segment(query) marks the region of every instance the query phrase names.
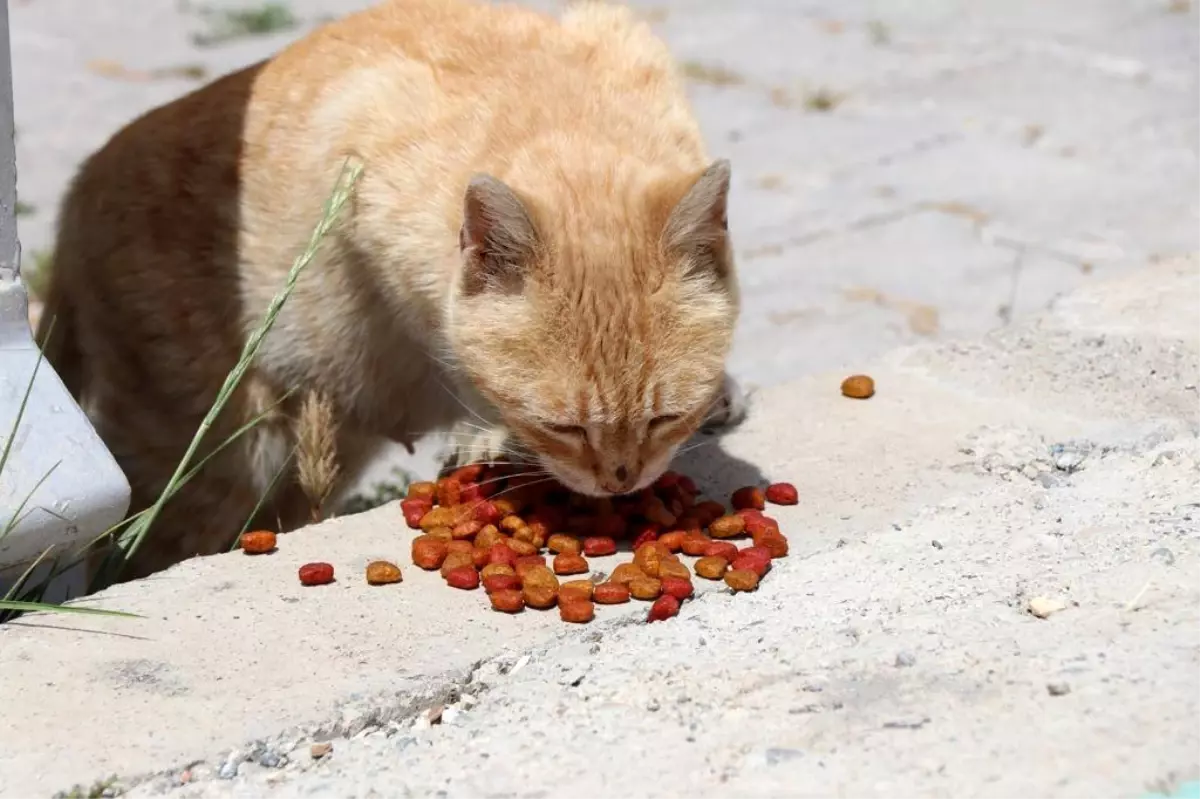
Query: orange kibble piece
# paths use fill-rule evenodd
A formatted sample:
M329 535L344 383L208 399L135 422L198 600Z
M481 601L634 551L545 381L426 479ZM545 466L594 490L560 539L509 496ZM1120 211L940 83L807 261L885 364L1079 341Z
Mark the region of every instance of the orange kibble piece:
M515 570L512 565L504 563L489 563L482 568L481 573L481 577L485 580L490 577L503 575L510 576L515 576Z
M785 536L778 532L768 531L754 538L754 543L756 547L760 547L768 551L772 559L786 557L789 550L788 540Z
M854 375L845 378L841 385L841 391L843 395L849 398L860 399L869 399L875 392L875 386L872 378L865 375Z
M457 522L457 515L451 508L445 507L434 507L420 519L420 528L424 531L428 531L436 527L445 527L452 528Z
M609 582L626 585L633 579L648 576L634 563L622 563L615 568L609 578Z
M424 534L447 542L448 543L453 541L452 527L444 526L438 526L429 529Z
M707 556L699 559L694 565L695 574L700 577L711 580L718 580L722 579L728 567L729 563L725 558L717 556Z
M724 582L736 592L753 591L758 587L760 576L753 571L748 569L732 569L724 575Z
M437 482L437 501L440 506L447 507L455 506L459 504L461 500L462 486L460 482L452 478L446 478Z
M529 542L513 537L506 542L506 545L519 557L535 555L538 553L538 547Z
M477 535L484 526L482 522L472 519L458 523L452 529L452 537L456 539L470 539Z
M598 604L622 604L628 602L631 596L628 586L623 584L612 582L605 582L595 586L592 597L594 602Z
M455 569L466 567L475 570L473 554L464 552L450 552L442 563L441 570L441 574L443 578L447 577L448 573Z
M735 514L723 516L711 522L709 526L709 532L712 537L722 539L735 537L744 533L746 522L743 516Z
M555 586L541 583L525 584L522 589L525 605L538 609L547 609L554 606L557 601L558 590Z
M630 581L629 585L629 589L632 596L637 599L647 601L657 598L661 593L662 586L660 580L652 577L639 577Z
M447 543L449 553L459 552L468 553L473 553L474 548L471 542L466 540L452 540Z
M579 539L569 535L558 533L549 536L547 540L546 545L551 551L557 554L567 553L574 554L580 554L582 550L582 545Z
M517 613L523 610L526 605L522 591L516 587L492 591L489 594L492 608L497 611L507 613Z
M412 543L412 559L414 564L423 569L430 570L439 569L449 553L449 546L446 541L429 535L423 535L415 538Z
M570 575L587 573L589 570L589 566L585 558L577 554L565 552L555 556L553 563L553 570L555 574L562 575Z
M702 533L696 532L694 533L688 533L684 538L681 545L681 549L684 554L691 556L703 556L707 547L712 543L712 539Z
M588 599L572 598L568 599L560 595L559 604L560 617L564 622L575 623L588 623L594 619L594 603Z
M371 585L382 585L402 582L402 574L399 567L388 561L378 560L368 564L366 568L366 581Z
M277 537L274 532L266 531L244 532L240 537L240 546L244 553L251 555L269 553L276 548Z
M409 485L407 491L407 498L424 500L432 504L436 497L437 489L436 484L432 482L414 482Z
M672 553L677 553L682 550L683 542L687 534L684 530L675 530L659 536L657 542Z
M515 515L508 515L501 519L499 526L501 530L511 535L527 526L523 519Z
M584 579L578 579L565 582L560 586L559 593L560 601L567 598L592 600L595 585L590 580Z
M646 576L658 577L664 554L671 554L655 542L649 542L641 545L635 552L634 562Z
M678 560L668 560L664 559L660 564L659 573L659 579L664 579L668 577L673 577L683 579L690 580L691 573L687 566Z
M476 535L474 541L475 548L488 549L495 544L503 541L505 537L494 524L487 524Z

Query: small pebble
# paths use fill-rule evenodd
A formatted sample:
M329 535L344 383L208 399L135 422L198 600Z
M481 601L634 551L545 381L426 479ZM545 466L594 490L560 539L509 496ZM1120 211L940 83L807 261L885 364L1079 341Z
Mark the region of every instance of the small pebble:
M1061 696L1069 694L1071 691L1070 685L1065 682L1050 682L1046 687L1050 696Z
M940 550L944 548L944 546L938 539L933 539L930 544L936 549Z
M1055 613L1064 609L1067 607L1067 603L1061 600L1045 597L1034 597L1028 601L1028 612L1038 618L1044 619Z
M899 668L905 668L914 666L916 662L916 656L910 652L902 651L896 655L894 665Z
M311 745L310 750L310 754L313 759L320 759L331 753L334 745L330 742L319 742Z
M237 776L239 761L231 757L223 763L218 772L218 778L226 780L231 780Z

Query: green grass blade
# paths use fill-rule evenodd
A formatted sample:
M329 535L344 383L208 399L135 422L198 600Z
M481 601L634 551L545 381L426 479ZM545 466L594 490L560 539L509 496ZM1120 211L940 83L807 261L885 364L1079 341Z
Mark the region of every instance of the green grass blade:
M238 546L241 536L248 531L255 518L272 493L277 483L286 472L297 451L294 447L260 496L255 506L248 516L238 535L234 538L229 551L234 551Z
M38 481L22 500L14 512L11 518L0 532L0 544L4 541L11 532L25 518L22 515L26 505L45 481L49 478L61 461L54 464Z
M2 474L10 456L13 446L39 371L45 355L39 348L39 353L16 415L14 422L0 455L0 474ZM48 343L53 333L53 328L57 317L51 319L47 334L46 341Z
M324 215L313 231L307 246L291 267L284 285L272 300L263 321L246 342L239 360L225 380L214 403L206 415L168 484L154 504L126 530L110 558L106 561L105 576L114 575L137 551L166 502L180 484L203 439L231 397L253 362L262 343L292 292L300 275L315 257L324 238L332 228L349 198L362 171L360 166L352 165L347 161L325 206Z
M20 577L10 588L3 598L6 601L14 599L25 583L33 572L49 554L55 547L47 547L24 571Z
M104 616L130 618L143 618L142 616L132 613L95 608L89 608L29 601L11 600L0 600L0 610L18 611L22 613L39 611L66 614Z

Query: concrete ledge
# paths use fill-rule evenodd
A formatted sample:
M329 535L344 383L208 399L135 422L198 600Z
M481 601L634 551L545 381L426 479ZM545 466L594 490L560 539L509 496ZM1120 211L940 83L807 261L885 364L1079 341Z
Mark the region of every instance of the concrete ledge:
M406 564L410 537L394 505L297 531L270 557L227 555L190 561L152 579L116 587L87 602L146 615L145 620L79 620L39 615L0 628L1 782L5 795L41 795L116 773L145 796L174 786L185 795L507 793L685 795L851 794L1134 795L1155 780L1196 775L1200 648L1200 453L1196 385L1200 382L1199 271L1195 258L1167 263L1069 298L1036 322L975 341L902 350L869 367L879 393L867 403L846 401L836 392L841 373L804 378L762 393L744 428L691 454L683 467L716 496L758 477L793 480L801 490L801 505L777 512L794 552L751 597L708 593L668 625L635 625L646 605L612 609L589 628L565 629L553 613L506 617L483 610L483 594L455 592L408 565L403 585L371 589L360 579L365 563L380 556ZM253 754L316 738L335 738L333 756L313 762L302 745L282 768ZM308 559L333 562L341 579L329 588L301 589L294 570ZM455 721L428 728L418 711L459 697L472 692ZM1064 598L1069 609L1042 621L1024 612L1028 598L1041 594Z

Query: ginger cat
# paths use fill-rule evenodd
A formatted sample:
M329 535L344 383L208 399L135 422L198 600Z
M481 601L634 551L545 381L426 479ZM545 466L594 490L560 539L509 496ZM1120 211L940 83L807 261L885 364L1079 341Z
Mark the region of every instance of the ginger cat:
M90 416L134 486L133 512L151 504L164 487L245 342L306 242L345 158L365 169L347 210L302 278L236 395L205 443L216 444L292 389L299 390L250 433L216 457L170 502L123 577L146 575L189 556L224 551L293 448L291 421L306 393L318 392L336 408L341 473L351 475L381 437L407 443L432 431L453 430L456 463L486 459L510 446L577 491L597 496L638 490L664 471L678 447L704 424L729 424L740 416L740 393L723 371L740 305L726 216L730 166L709 159L666 46L625 9L596 4L574 7L559 20L524 9L451 0L395 0L322 27L266 61L229 75L132 122L84 163L63 204L52 288L40 332L48 357ZM308 520L302 496L284 479L261 517L263 525L293 527ZM52 341L44 340L50 318L58 318Z

